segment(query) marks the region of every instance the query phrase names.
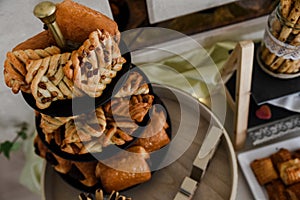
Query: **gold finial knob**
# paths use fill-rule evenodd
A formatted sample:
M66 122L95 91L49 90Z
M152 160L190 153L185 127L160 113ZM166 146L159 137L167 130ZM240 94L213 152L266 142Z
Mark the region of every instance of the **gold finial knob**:
M36 5L33 11L34 15L38 18L44 23L46 24L52 33L55 39L58 46L63 49L64 47L65 49L65 41L63 36L56 22L56 14L55 16L56 10L56 5L52 2L48 1L44 1Z
M56 20L55 19L56 6L53 2L45 1L36 5L33 12L35 13L33 14L44 22L44 23L49 24L47 23L51 23Z

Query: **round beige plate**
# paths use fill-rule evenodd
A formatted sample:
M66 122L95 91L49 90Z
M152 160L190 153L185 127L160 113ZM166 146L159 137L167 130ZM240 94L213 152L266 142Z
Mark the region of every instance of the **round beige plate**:
M153 89L155 93L164 103L170 115L172 128L172 139L180 140L184 142L190 139L191 130L195 128L197 132L188 149L185 145L176 144L176 150L187 149L183 154L171 164L153 173L151 180L146 183L142 184L121 193L137 200L150 200L157 199L172 200L176 194L185 176L189 176L192 168L192 163L198 152L209 125L214 125L222 129L224 128L209 109L194 98L182 91L174 88L153 84ZM230 199L234 200L236 196L237 184L237 164L235 154L228 134L224 132L219 146L213 158L205 175L195 193L194 199L226 200ZM81 192L73 188L63 181L58 174L54 172L51 166L46 164L43 180L44 200L62 199L67 200L76 200ZM172 151L168 151L165 159L172 155ZM184 115L184 119L180 117ZM194 121L199 118L200 120Z

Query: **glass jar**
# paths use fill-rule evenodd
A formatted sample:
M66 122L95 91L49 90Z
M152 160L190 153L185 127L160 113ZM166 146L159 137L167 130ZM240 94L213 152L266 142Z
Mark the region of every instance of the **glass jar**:
M289 4L281 5L280 3L275 10L269 15L268 21L260 51L260 61L264 70L269 72L273 75L291 75L289 76L276 76L278 77L285 78L294 77L299 74L300 66L300 0L296 0L293 5L291 0ZM287 1L281 1L286 3Z

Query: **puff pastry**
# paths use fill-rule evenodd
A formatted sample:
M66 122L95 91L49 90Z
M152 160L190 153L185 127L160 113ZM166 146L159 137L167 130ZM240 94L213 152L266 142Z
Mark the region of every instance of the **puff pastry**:
M285 187L281 180L277 179L278 180L275 180L270 183L266 184L266 189L268 194L269 200L288 200Z
M99 97L103 91L106 87L116 75L126 61L121 55L121 53L117 43L114 41L113 36L106 31L102 30L103 31L97 30L91 33L88 38L78 50L72 52L71 60L68 62L64 68L64 72L69 79L73 80L75 86L83 91L92 97Z
M299 200L300 198L300 183L296 183L298 184L295 184L291 186L288 187L286 191L287 191L288 195L290 200Z
M108 125L101 143L102 143L104 147L106 147L111 144L122 145L129 141L133 140L133 137L129 134L138 128L138 125L133 122L134 121L129 121L125 119L125 121L119 121L118 124L114 121L110 119L108 119Z
M275 166L278 167L279 164L281 163L289 160L292 159L292 155L290 151L284 148L281 148L280 150L273 154L271 156L272 161Z
M263 185L272 181L278 178L279 177L276 171L270 158L264 158L260 159L257 159L253 161L250 165L259 183L259 184Z
M152 106L154 98L154 96L149 94L144 94L146 95L132 95L130 99L128 98L115 98L111 100L111 101L104 105L103 109L105 110L106 114L109 117L113 117L117 123L119 118L125 118L134 120L136 122L142 122L145 116L148 112L149 110Z
M72 119L76 117L73 116L69 117L54 117L47 115L41 113L41 119L40 126L44 134L49 134L58 129L63 125L65 124Z
M79 171L83 174L84 178L85 179L80 180L81 183L89 187L91 187L95 185L99 182L95 175L95 168L96 170L97 161L93 162L73 162L73 165L76 166Z
M118 191L123 190L134 185L148 181L151 177L150 169L145 159L149 159L149 155L143 147L137 146L128 150L133 152L123 151L119 154L112 157L104 161L97 164L96 171L96 177L100 178L103 187L106 192Z
M146 135L142 134L140 139L139 137L135 143L137 145L143 146L147 152L152 152L160 149L166 145L169 144L170 140L170 139L167 134L165 130L166 129L162 129L162 130L156 133L155 135L148 137Z
M63 54L58 54L53 56L49 56L42 59L36 60L31 60L27 63L26 67L28 71L26 75L26 83L30 84L31 92L36 101L37 108L44 109L50 106L53 101L59 100L70 99L73 97L75 88L65 76L63 72L63 67L67 62L70 58L71 54L69 53L65 53Z
M65 174L69 172L71 168L71 161L64 159L54 154L48 150L48 149L43 143L40 138L41 137L36 136L34 140L35 153L41 157L45 159L53 166L55 170L61 173Z
M300 159L296 158L297 159L292 159L282 163L280 163L278 169L279 167L280 176L283 181L286 185L289 185L300 182Z
M25 79L28 70L26 67L27 63L31 60L36 60L60 53L60 49L54 46L53 46L43 49L39 49L33 50L29 49L25 50L17 50L10 52L7 53L6 59L4 63L4 76L6 85L11 88L14 93L18 93L20 89L24 92L30 93L31 92L30 87L30 85Z
M65 39L74 43L83 43L88 37L91 32L98 29L102 30L103 29L107 31L112 35L113 35L115 40L118 41L120 40L120 34L117 23L113 20L101 13L97 11L75 2L71 0L65 0L61 2L56 4L56 21ZM50 30L46 30L17 45L13 50L18 50L46 48L52 45L57 45L52 35Z
M148 94L149 93L149 89L148 85L141 74L136 71L134 71L130 73L128 78L125 83L117 93L115 96L116 98L123 97L134 95L144 94Z
M138 122L142 122L144 118L144 117L148 112L152 105L154 98L154 96L149 94L141 95L140 93L139 95L135 95L131 97L130 101L131 107L130 105L129 110L131 118Z

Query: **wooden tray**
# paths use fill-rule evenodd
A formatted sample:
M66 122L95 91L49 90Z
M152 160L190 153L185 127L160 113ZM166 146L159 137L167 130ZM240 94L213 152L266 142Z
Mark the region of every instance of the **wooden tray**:
M153 84L154 93L158 95L165 105L170 115L172 127L172 141L169 147L169 150L161 166L162 168L157 170L153 175L150 181L123 192L126 195L137 200L142 199L146 200L155 199L165 199L163 200L173 199L179 188L179 187L185 176L189 176L192 168L192 163L199 150L201 144L210 124L223 128L221 124L208 108L189 95L177 89L169 87ZM215 155L210 164L206 174L195 193L194 199L230 199L234 200L236 196L237 184L237 164L234 150L229 137L226 131L222 137L220 145ZM46 200L58 199L73 200L77 198L81 191L75 189L62 180L54 171L50 165L46 164L42 180L43 198Z

